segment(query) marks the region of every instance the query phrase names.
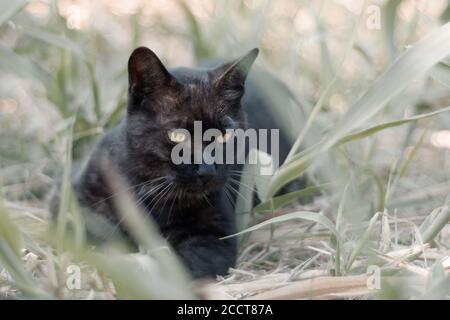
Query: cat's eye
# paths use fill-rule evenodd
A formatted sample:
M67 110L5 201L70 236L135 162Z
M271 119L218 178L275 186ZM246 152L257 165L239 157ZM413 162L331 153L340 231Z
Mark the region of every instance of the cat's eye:
M230 140L233 135L231 132L226 132L225 134L217 136L216 140L220 143L224 143Z
M175 130L169 130L168 132L168 136L171 141L175 143L181 143L185 141L186 139L187 138L185 133Z

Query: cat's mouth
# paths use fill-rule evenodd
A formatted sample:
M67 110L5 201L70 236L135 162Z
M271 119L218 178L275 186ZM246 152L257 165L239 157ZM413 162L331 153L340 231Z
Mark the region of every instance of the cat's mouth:
M176 182L179 187L180 188L185 191L186 194L192 196L199 196L208 195L213 192L218 190L225 184L219 179L214 179L204 180L197 178L187 180L177 180Z

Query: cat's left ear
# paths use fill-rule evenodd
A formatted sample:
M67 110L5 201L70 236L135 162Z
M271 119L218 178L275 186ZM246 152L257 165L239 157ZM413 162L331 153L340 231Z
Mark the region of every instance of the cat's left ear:
M219 67L214 70L215 76L214 82L217 89L224 93L226 98L237 99L241 98L244 92L244 85L249 71L254 62L257 57L259 52L259 48L254 48L246 54L240 58L230 63L225 64Z

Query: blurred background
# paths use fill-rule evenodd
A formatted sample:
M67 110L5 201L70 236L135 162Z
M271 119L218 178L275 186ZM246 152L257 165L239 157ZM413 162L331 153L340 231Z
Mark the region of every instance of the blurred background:
M104 129L115 124L122 114L126 100L127 79L126 63L131 51L139 45L146 45L155 51L168 66L194 66L209 58L231 59L240 56L250 48L259 47L262 53L257 62L278 77L296 94L307 114L336 74L337 80L327 94L317 126L328 129L367 88L395 57L415 41L449 19L448 1L424 1L225 1L18 1L2 1L3 11L1 30L1 75L0 100L2 140L1 148L2 166L18 166L18 160L27 165L27 170L12 171L12 176L22 181L35 171L46 171L56 169L50 162L64 156L64 144L58 149L58 135L66 129L67 119L77 114L75 130L75 158L84 154L76 147L99 136ZM420 105L445 104L448 87L437 84L429 89L425 79L419 79L407 93L393 103L402 103L402 108L390 108L390 112L399 117ZM450 133L443 132L433 136L432 143L439 148L448 148L450 144ZM51 180L39 177L28 182L27 186L37 186L29 192L37 192ZM19 186L17 196L24 196ZM300 127L302 122L295 121L295 126Z
M67 146L73 143L73 159L75 166L100 136L120 120L126 105L128 56L135 47L144 45L154 50L167 66L197 66L207 59L234 59L256 46L262 50L256 64L283 82L293 95L294 99L283 100L302 115L297 118L290 117L280 103L273 114L285 114L281 121L294 140L301 134L298 151L315 146L340 123L350 120L352 108L366 92L376 91L381 102L383 91L373 83L392 65L401 65L401 56L418 41L436 30L450 20L450 3L446 0L365 0L329 0L309 1L295 0L193 1L173 0L156 1L144 0L91 1L77 0L0 0L0 184L4 210L23 235L26 249L39 261L50 259L43 252L52 251L42 235L47 227L47 199L49 191L67 164ZM448 57L412 80L401 90L352 130L365 130L381 124L390 124L369 132L359 139L328 150L296 174L306 176L311 186L327 186L320 189L292 195L270 214L270 218L298 210L320 213L335 224L344 241L337 249L335 237L319 223L303 223L287 229L275 221L270 231L258 232L243 240L241 262L231 279L238 282L265 276L270 273L292 276L308 270L323 270L340 274L340 253L347 268L343 273L358 274L352 267L353 261L361 259L361 267L375 249L382 253L414 247L418 228L431 213L442 218L439 233L433 236L432 254L414 261L415 266L428 270L434 262L443 260L444 283L448 283L450 233L445 217L450 186L450 114L442 110L450 105L450 61ZM376 221L376 237L362 243L358 242L376 212L384 212L384 218ZM254 224L269 218L250 208L247 223ZM384 297L409 297L407 293L390 290ZM47 291L64 295L57 290L62 285L53 283ZM402 69L389 74L401 83ZM422 120L410 117L438 112ZM421 289L406 291L419 295L429 291ZM443 290L437 296L448 297L449 293ZM402 119L410 119L402 123L392 123ZM366 244L370 250L361 250Z

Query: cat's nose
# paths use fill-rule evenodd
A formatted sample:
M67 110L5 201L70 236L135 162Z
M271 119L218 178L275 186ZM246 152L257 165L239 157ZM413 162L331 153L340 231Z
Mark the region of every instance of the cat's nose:
M208 179L216 175L216 168L215 164L207 164L203 163L198 165L197 174L203 179Z

